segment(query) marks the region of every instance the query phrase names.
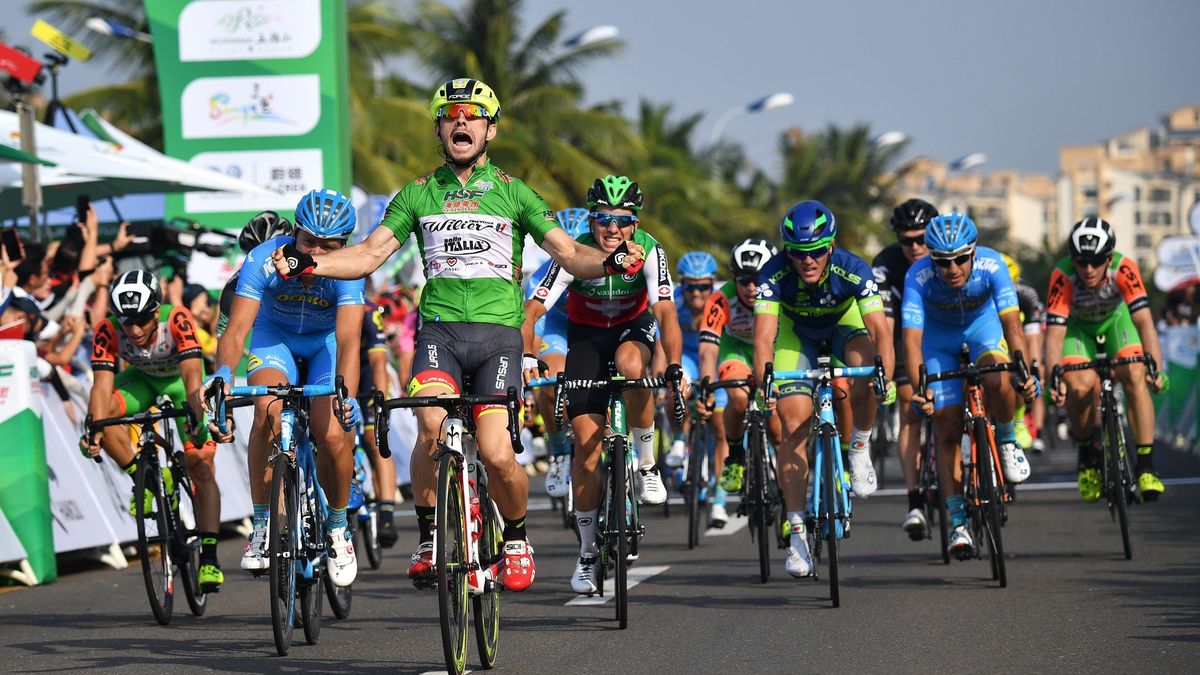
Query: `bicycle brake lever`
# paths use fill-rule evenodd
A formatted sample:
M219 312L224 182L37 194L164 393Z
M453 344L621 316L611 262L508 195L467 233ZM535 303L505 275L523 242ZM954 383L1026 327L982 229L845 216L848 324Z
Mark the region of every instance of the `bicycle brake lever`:
M507 402L510 439L515 454L522 454L524 449L520 436L520 417L519 404L520 400L517 395L517 391L515 387L509 387L507 393Z
M374 431L376 444L381 458L386 459L391 457L390 447L388 441L388 413L383 406L384 398L383 392L376 390L372 398L372 403L375 413L375 427Z

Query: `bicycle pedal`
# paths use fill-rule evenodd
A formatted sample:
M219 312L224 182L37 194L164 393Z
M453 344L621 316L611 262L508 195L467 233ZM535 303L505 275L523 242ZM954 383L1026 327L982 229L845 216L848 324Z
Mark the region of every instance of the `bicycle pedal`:
M413 586L418 589L423 590L427 590L436 588L436 579L412 579Z

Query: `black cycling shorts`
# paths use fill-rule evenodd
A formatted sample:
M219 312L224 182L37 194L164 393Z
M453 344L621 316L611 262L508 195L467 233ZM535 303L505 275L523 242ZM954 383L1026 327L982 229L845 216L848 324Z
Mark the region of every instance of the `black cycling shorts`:
M463 392L464 376L468 376L471 389L467 393L477 395L505 394L510 387L521 389L522 338L519 330L508 326L481 323L431 322L423 323L415 338L415 351L412 369L414 374L409 387L409 396L423 396L422 389L431 384L447 384L457 392ZM476 417L483 410L505 407L500 405L477 408Z
M613 374L615 353L621 344L627 342L636 342L646 345L653 354L656 337L656 324L652 315L647 311L623 324L609 328L604 328L568 322L567 332L569 349L564 370L567 379L606 379ZM607 415L608 395L602 390L581 391L577 390L568 393L567 414L570 419L586 414Z

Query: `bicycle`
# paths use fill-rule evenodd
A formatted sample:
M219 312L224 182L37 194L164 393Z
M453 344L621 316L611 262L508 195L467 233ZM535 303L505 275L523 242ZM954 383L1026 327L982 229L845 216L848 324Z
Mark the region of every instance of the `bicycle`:
M137 464L134 476L135 514L138 550L146 591L154 617L160 625L169 625L173 612L175 567L182 582L186 600L193 616L202 616L206 611L207 595L199 586L198 577L201 543L199 531L195 526L194 488L187 472L183 451L175 446L170 420L191 415L188 409L176 409L165 399L156 410L95 421L89 414L85 421L85 434L92 442L106 426L135 425L140 431L135 459ZM166 483L159 448L164 451L170 471L171 484ZM144 494L148 491L152 494L152 508L147 512ZM102 458L98 455L94 460L101 464ZM156 427L161 422L161 434Z
M369 460L361 443L361 431L357 436L354 458L354 476L351 495L347 510L350 529L357 543L355 548L365 551L368 563L372 570L378 570L382 563L383 550L378 537L378 523L377 496L366 492L366 487L371 478L368 472ZM357 495L354 488L358 489Z
M704 529L707 508L716 485L715 460L715 442L709 421L700 419L698 406L706 400L712 388L705 379L701 384L689 404L691 422L687 437L687 451L685 479L680 491L685 495L688 517L688 548L693 549L698 546Z
M1023 383L1029 376L1021 351L1014 352L1014 361L980 366L971 361L969 353L964 346L961 368L933 374L928 373L923 362L920 367L918 391L925 392L929 383L954 379L964 379L965 389L963 400L964 434L970 438L970 451L963 453L963 484L967 518L974 540L987 542L992 575L1002 588L1008 586L1001 528L1006 518L1002 510L1012 496L1006 488L993 426L984 407L983 396L983 376L992 373L1015 372ZM983 555L977 545L974 557L979 558Z
M627 568L638 556L638 545L646 530L638 518L638 501L635 492L633 455L630 451L624 397L620 394L633 389L651 389L667 386L665 378L650 377L633 380L618 376L597 380L567 380L564 373L559 373L555 393L555 414L557 422L562 429L565 415L565 395L567 391L600 389L607 392L609 399L607 426L602 444L601 470L606 476L602 483L596 533L599 552L597 593L604 596L604 585L609 567L614 570L616 618L622 630L628 626L628 593ZM678 391L679 382L675 382L674 414L677 422L681 422L686 411L682 397Z
M840 606L838 555L838 540L848 537L852 515L849 493L850 487L844 467L834 407L833 379L838 378L852 378L873 377L877 396L885 392L886 382L881 357L876 357L874 366L833 367L829 343L821 343L815 368L773 372L770 362L766 366L764 380L765 397L771 398L774 380L814 380L813 394L815 415L813 421L817 433L814 444L810 475L811 489L806 522L813 559L813 579L818 580L817 565L821 561L823 540L827 547L832 607Z
M328 502L318 480L314 446L308 431L309 402L312 397L333 396L336 417L341 419L346 391L339 375L333 385L252 385L231 387L228 399L224 393L224 382L217 377L211 388L218 429L226 434L226 410L251 405L255 397L274 396L281 405L279 435L273 443L273 452L268 459L268 468L272 472L267 535L268 570L273 638L278 653L285 657L291 649L296 616L296 599L300 601L300 621L307 644L317 644L320 632L323 600L319 586L323 585L335 616L340 619L349 616L352 598L351 586L337 587L324 572L327 556L324 524L328 514Z
M951 560L949 549L949 517L947 508L941 494L938 470L937 450L934 442L932 418L927 416L923 423L923 436L922 443L918 451L918 488L922 498L922 506L926 520L925 539L932 539L932 524L936 518L939 531L943 564L949 564Z
M1095 340L1096 356L1091 362L1058 366L1052 374L1050 386L1056 390L1064 372L1094 369L1100 381L1100 409L1103 450L1103 461L1101 467L1102 483L1110 514L1114 522L1119 522L1124 557L1128 560L1132 559L1132 551L1128 515L1128 505L1141 502L1136 486L1121 419L1120 403L1116 394L1113 375L1116 367L1136 363L1145 363L1151 378L1157 376L1157 365L1152 357L1148 355L1114 358L1107 356L1105 335L1098 335Z
M511 444L515 453L521 454L519 399L515 388L509 388L507 395L467 395L451 394L387 399L378 391L373 398L376 420L376 440L382 458L388 459L391 455L387 437L389 411L398 408L438 407L447 411L434 459L438 467L438 483L435 509L433 566L435 570L444 659L449 672L462 674L465 670L467 645L467 598L471 599L477 647L483 669L494 668L498 648L502 562L504 558L503 524L498 509L489 496L487 472L473 444L464 441L476 432L472 406L501 404L506 405Z
M565 497L549 497L552 511L559 511L564 528L570 530L575 529L573 489L569 486ZM527 395L536 387L553 386L557 380L550 378L537 378L526 384L527 399L525 404L528 409L535 405L534 400ZM569 467L574 455L574 437L572 429L568 428L561 431L567 435L567 442L571 450L567 460ZM570 470L567 474L567 483L571 483Z

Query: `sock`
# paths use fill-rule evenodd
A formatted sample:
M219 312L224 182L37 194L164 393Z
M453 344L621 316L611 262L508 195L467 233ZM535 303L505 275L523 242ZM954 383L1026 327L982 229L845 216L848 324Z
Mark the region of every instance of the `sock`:
M527 540L527 536L525 526L525 514L516 519L503 518L505 523L503 537L505 541Z
M672 440L677 441L686 442L685 432L681 429L672 432Z
M129 463L120 467L127 475L133 476L136 471L137 466L136 457L129 462Z
M961 496L955 496L946 498L946 504L950 519L952 528L966 525L965 499Z
M630 432L634 439L634 444L636 448L640 467L649 467L654 466L655 462L654 449L654 427L641 428L639 427L631 427Z
M378 508L378 519L381 526L391 525L393 523L395 507L394 501L387 501L381 500L377 502Z
M213 532L200 532L201 544L201 549L200 558L201 564L218 564L217 551L217 534Z
M728 456L726 460L726 464L745 464L745 451L742 436L735 439L727 439L729 450Z
M588 511L577 510L575 516L576 524L579 532L580 540L580 557L596 557L598 553L596 546L595 536L596 528L596 520L598 513L598 508Z
M850 447L850 453L865 452L870 441L871 430L860 430L856 428L852 432Z
M1153 448L1153 442L1148 445L1138 445L1136 449L1137 455L1135 473L1153 472L1153 466L1152 454Z
M548 434L549 445L552 457L570 455L570 448L567 441L568 435L566 431L559 431Z
M347 509L343 507L339 509L331 508L328 509L328 517L325 524L326 532L338 528L343 528L347 527L347 517L346 515Z
M1078 459L1078 466L1080 470L1087 468L1099 468L1100 457L1091 439L1077 441Z
M1015 443L1015 426L1014 422L1010 421L1006 423L995 422L995 435L997 444Z
M1018 405L1014 414L1013 422L1023 422L1025 418L1026 410L1026 405L1023 401L1023 399L1020 399L1021 402Z
M806 511L789 511L787 515L787 519L792 529L792 533L799 533L804 531Z
M924 502L920 490L911 490L907 492L909 510L918 509L918 510L923 508Z
M429 543L433 542L432 528L434 523L436 509L432 506L422 506L418 505L414 507L419 527L419 543Z
M252 519L257 523L261 523L265 524L269 517L269 506L266 504L253 504L253 514Z
M723 506L727 504L727 497L728 493L723 489L717 485L710 500L711 504L719 504Z

